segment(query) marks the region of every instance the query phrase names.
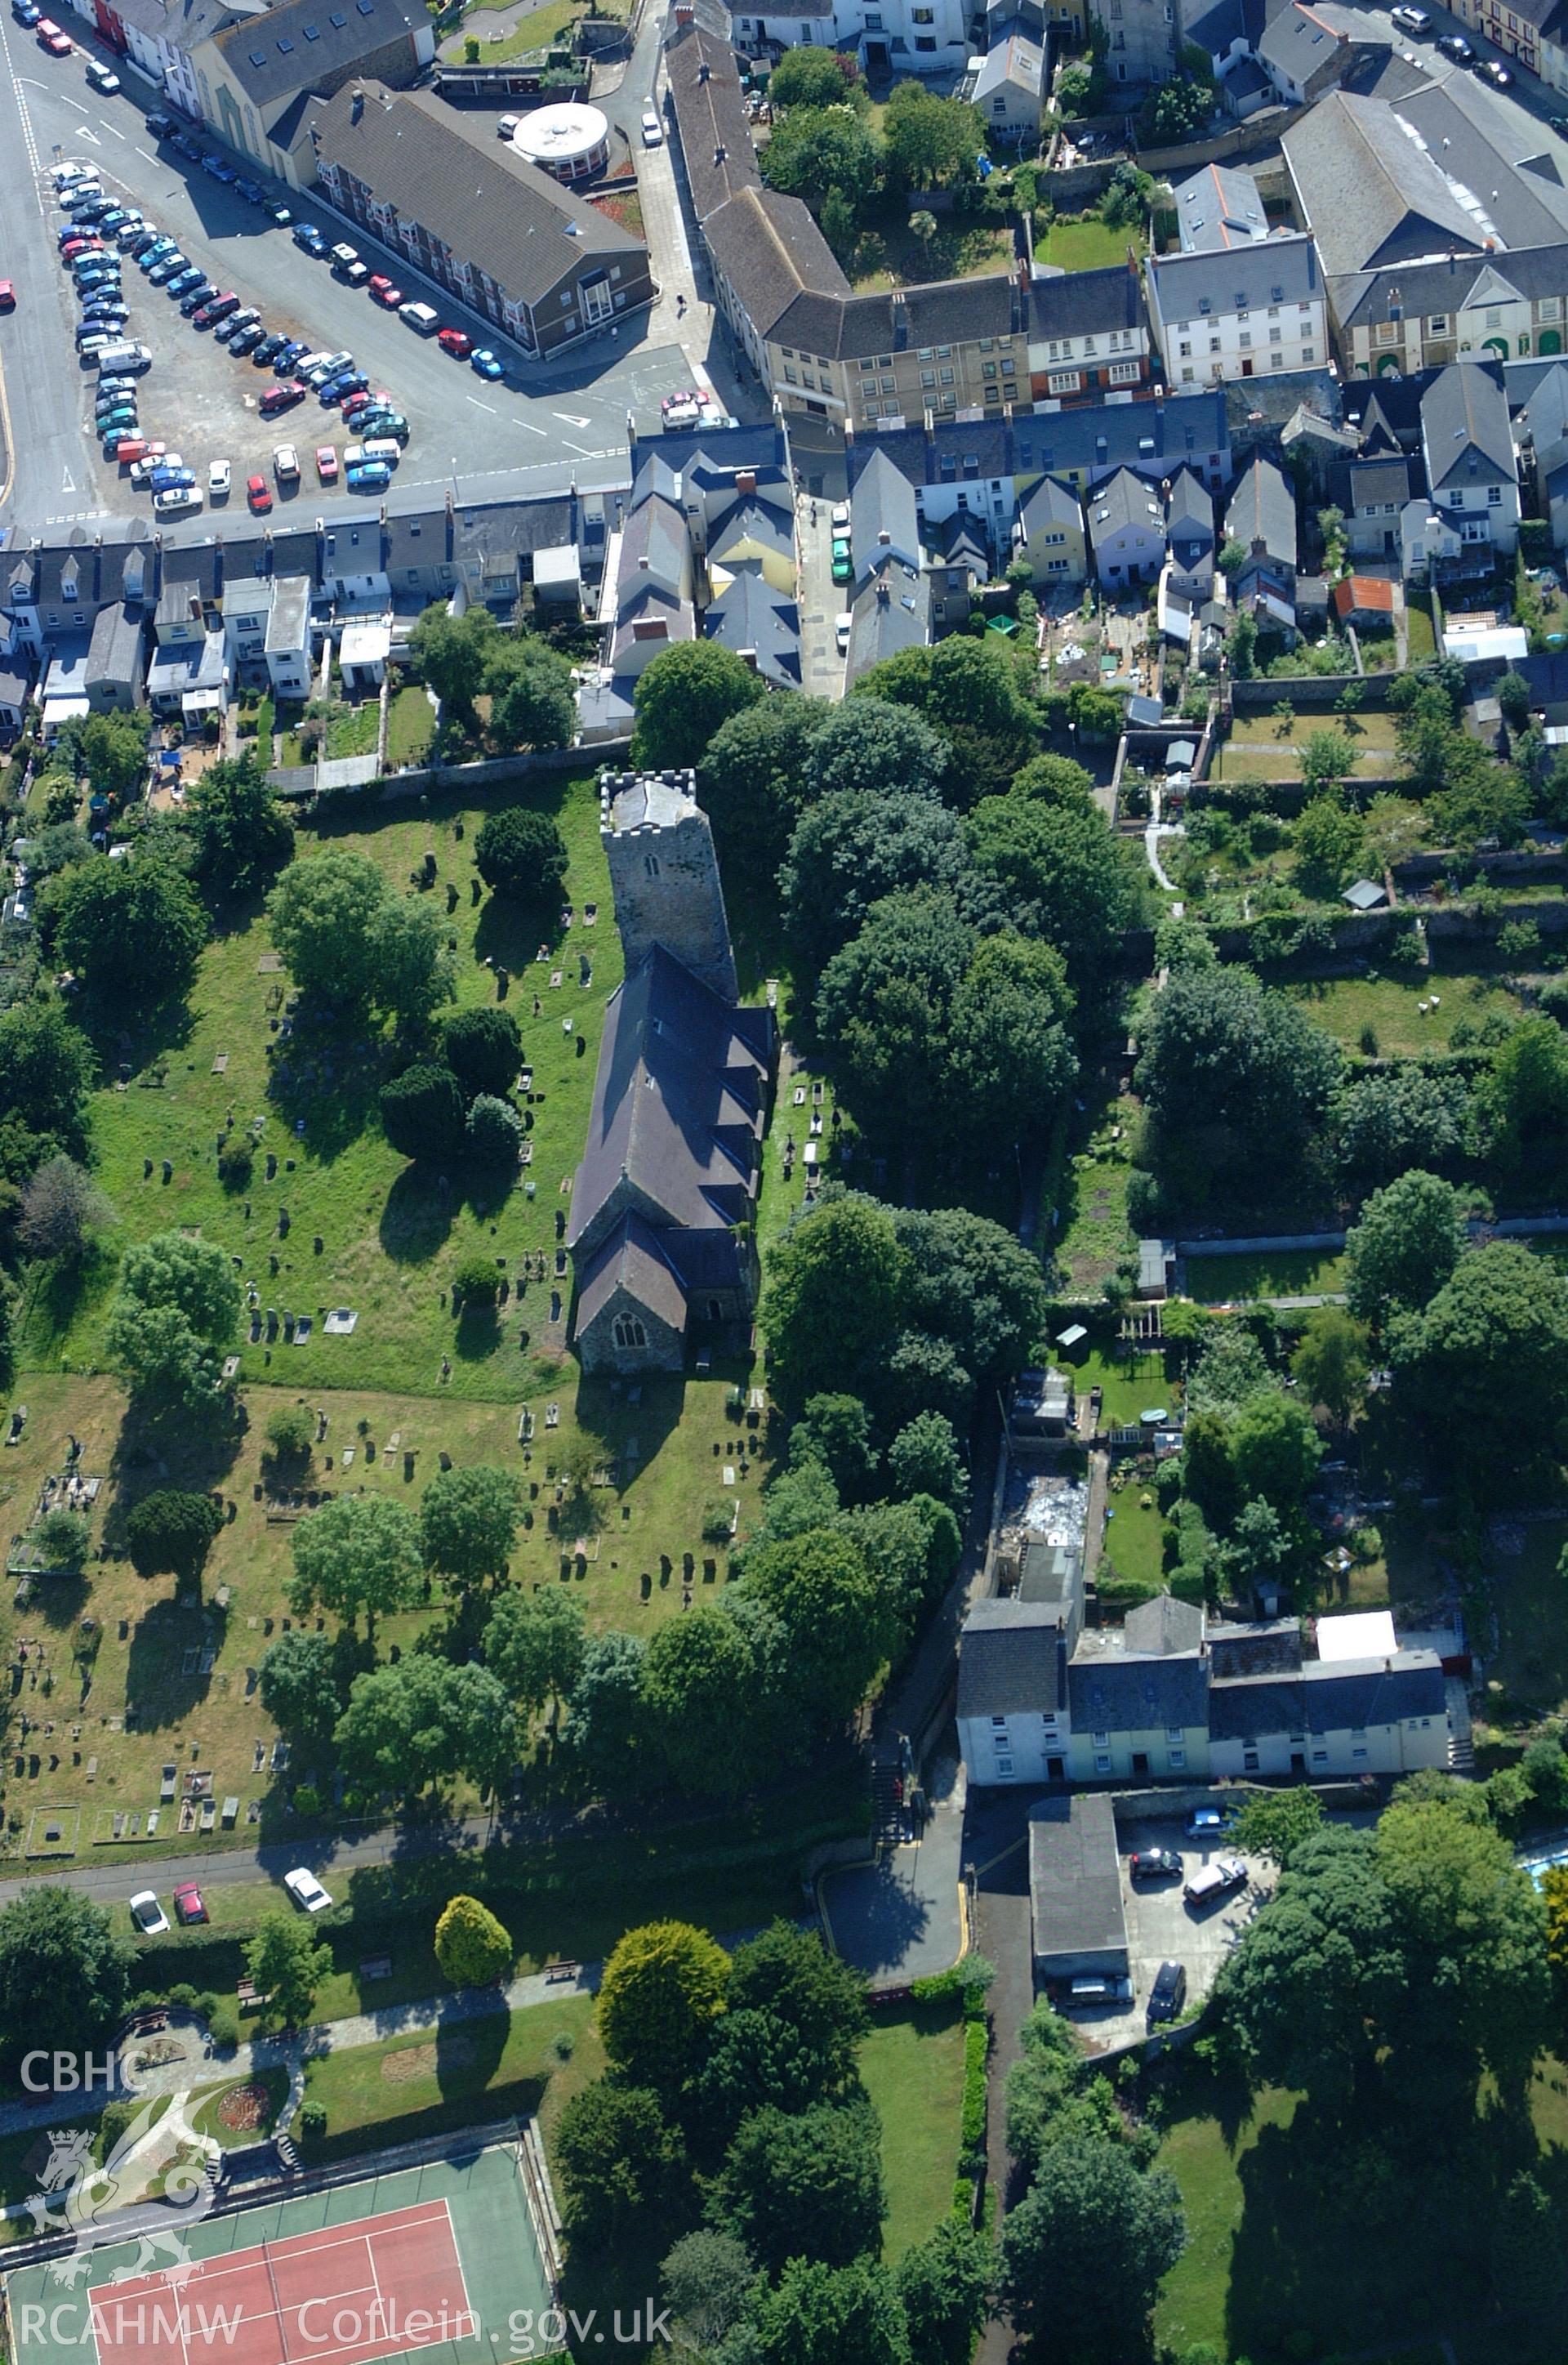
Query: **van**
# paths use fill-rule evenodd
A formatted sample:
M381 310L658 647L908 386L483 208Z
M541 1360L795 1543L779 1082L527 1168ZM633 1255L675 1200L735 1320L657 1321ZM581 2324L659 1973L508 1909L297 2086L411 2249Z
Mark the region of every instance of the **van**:
M1206 1910L1232 1890L1246 1886L1248 1876L1245 1866L1238 1859L1221 1857L1196 1871L1185 1884L1184 1898L1189 1908L1197 1911Z
M1110 2008L1130 2001L1134 1992L1131 1978L1106 1975L1077 1978L1071 1980L1067 2001L1069 2009Z
M428 336L434 332L438 324L438 316L431 306L419 302L408 302L399 308L399 317L404 322L421 335Z
M129 373L139 374L150 367L151 361L151 350L145 343L121 342L108 347L98 357L100 376Z
M391 468L396 468L401 457L401 447L394 438L381 437L366 441L364 446L364 456L366 461L383 464Z

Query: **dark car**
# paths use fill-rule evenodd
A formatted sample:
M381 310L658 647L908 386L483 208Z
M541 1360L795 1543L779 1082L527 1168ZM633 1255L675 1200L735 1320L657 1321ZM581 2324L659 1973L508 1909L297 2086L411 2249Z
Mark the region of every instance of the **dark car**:
M341 375L326 382L319 389L319 398L324 406L330 407L341 403L345 396L368 390L369 381L364 374L356 372Z
M230 349L238 357L249 354L265 333L261 324L251 324L239 331L230 342Z
M182 1924L205 1923L209 1919L199 1887L193 1883L186 1883L174 1890L173 1898L176 1917Z
M248 178L241 176L236 178L234 184L235 193L252 205L258 205L264 201L264 194L259 186Z
M195 317L196 326L205 327L222 320L239 308L239 297L232 290L213 298L200 308Z
M173 136L172 143L178 152L191 162L199 162L202 154L199 145L188 133L181 131Z
M204 280L184 296L180 303L181 313L188 319L193 319L195 314L212 299L218 292L211 283Z
M1148 2022L1152 2025L1174 2019L1184 2007L1187 1984L1184 1966L1177 1962L1166 1961L1161 1963L1150 1991L1147 2011Z
M258 367L270 366L283 350L286 341L280 332L271 332L262 338L251 355L252 365Z
M156 243L160 234L154 226L143 224L129 236L123 239L123 252L137 258Z
M174 118L162 113L155 112L148 115L145 119L148 130L155 137L162 140L169 136L175 129Z
M1181 1855L1169 1848L1158 1847L1136 1851L1129 1858L1129 1876L1135 1881L1180 1877L1182 1868Z
M1512 86L1513 75L1497 60L1481 59L1474 63L1472 70L1479 79L1484 80L1495 89L1502 90Z
M1554 114L1546 118L1549 128L1559 136L1568 136L1568 118Z
M197 266L188 264L165 283L164 292L171 300L177 301L204 281L204 275Z
M305 340L290 339L283 342L274 359L274 367L279 376L286 375L308 348Z
M1435 45L1439 52L1460 65L1468 65L1473 62L1476 53L1462 35L1455 33L1441 37Z
M327 245L319 228L308 222L302 222L294 226L291 235L297 246L318 260L327 253Z

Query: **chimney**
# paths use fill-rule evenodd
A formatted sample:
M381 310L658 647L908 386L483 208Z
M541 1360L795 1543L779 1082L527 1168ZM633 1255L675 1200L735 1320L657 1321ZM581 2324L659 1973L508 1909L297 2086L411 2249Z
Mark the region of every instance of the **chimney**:
M363 118L364 99L363 89L357 87L353 94L351 104L351 122L357 124Z
M738 653L743 662L755 673L758 670L757 651L754 648L742 648Z
M756 477L755 469L736 470L734 482L737 491L753 492L756 489Z
M642 554L638 559L638 565L639 570L648 570L650 566L650 559L647 554Z
M878 534L878 544L879 547L886 547L890 546L890 532L886 529L879 529Z
M700 84L705 84L711 79L711 68L705 60L700 64L697 79Z

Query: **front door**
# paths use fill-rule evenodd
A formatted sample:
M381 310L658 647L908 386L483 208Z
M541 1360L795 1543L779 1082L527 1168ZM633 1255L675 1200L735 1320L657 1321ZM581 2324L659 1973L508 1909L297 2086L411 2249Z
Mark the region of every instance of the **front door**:
M1135 1778L1142 1777L1147 1778L1149 1773L1149 1760L1147 1753L1134 1752L1132 1757L1132 1774Z
M1064 1779L1064 1759L1058 1755L1047 1757L1047 1781L1059 1782Z
M1254 375L1253 363L1250 358L1243 358L1241 364L1241 374L1245 378Z
M888 66L890 54L886 41L868 39L866 43L866 56L868 68Z

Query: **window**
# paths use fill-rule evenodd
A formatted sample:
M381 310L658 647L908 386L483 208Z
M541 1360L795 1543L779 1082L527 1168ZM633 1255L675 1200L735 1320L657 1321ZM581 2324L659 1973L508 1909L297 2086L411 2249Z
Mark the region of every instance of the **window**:
M1431 316L1429 322L1429 332L1436 337L1447 333L1448 322L1446 315Z
M1006 356L1002 360L1001 366L1002 377L1012 377L1015 373L1015 364L1012 358Z
M1256 1774L1260 1768L1260 1759L1257 1748L1250 1746L1245 1748L1243 1760L1244 1771Z
M1191 357L1193 348L1190 342L1181 342L1178 348L1179 357L1184 359Z
M629 1314L620 1314L614 1319L612 1325L612 1339L617 1349L637 1351L646 1348L647 1339L644 1325L639 1317Z
M1171 1745L1180 1745L1183 1740L1183 1729L1179 1727L1167 1727L1166 1732L1166 1739L1168 1743Z
M1252 342L1250 332L1244 331L1239 333L1238 341L1240 348L1244 351L1250 349Z
M1097 1776L1108 1776L1112 1771L1112 1759L1108 1753L1096 1754L1094 1761L1094 1768Z
M1487 329L1497 329L1501 324L1501 314L1500 309L1495 308L1487 309L1485 316L1485 325Z
M1108 1731L1096 1731L1092 1735L1092 1745L1098 1749L1108 1748L1110 1741L1110 1736Z
M935 38L930 36L915 36L913 43L914 50L923 53L935 53L937 47Z
M1362 1761L1367 1758L1368 1753L1365 1744L1352 1747L1352 1760Z
M997 1757L995 1769L999 1777L1012 1777L1014 1771L1014 1763L1011 1757Z
M1140 375L1139 364L1136 362L1121 362L1111 364L1106 374L1108 383L1114 386L1137 383Z
M940 371L940 382L943 387L952 387L955 382L955 374L952 368L945 368Z
M1047 389L1050 394L1065 394L1078 391L1081 385L1081 374L1075 371L1048 374Z
M935 388L936 381L935 371L930 369L922 369L920 373L920 383L923 388Z
M785 380L788 385L794 386L798 385L797 374L793 368L786 366L784 373Z
M1310 364L1315 362L1315 349L1309 345L1303 348L1302 356L1304 364Z
M1007 1721L1005 1717L993 1715L991 1720L991 1724L993 1728L1001 1728L1004 1734L1006 1730Z
M1168 1769L1173 1772L1184 1770L1186 1763L1184 1748L1172 1747L1168 1750Z
M1282 339L1282 331L1276 326L1269 330L1269 338L1271 344L1280 344Z
M1500 487L1495 485L1488 488L1487 492L1487 498L1489 505L1500 505L1502 499L1502 491Z
M645 878L651 880L658 878L660 871L659 858L655 855L649 854L644 857L644 869Z

